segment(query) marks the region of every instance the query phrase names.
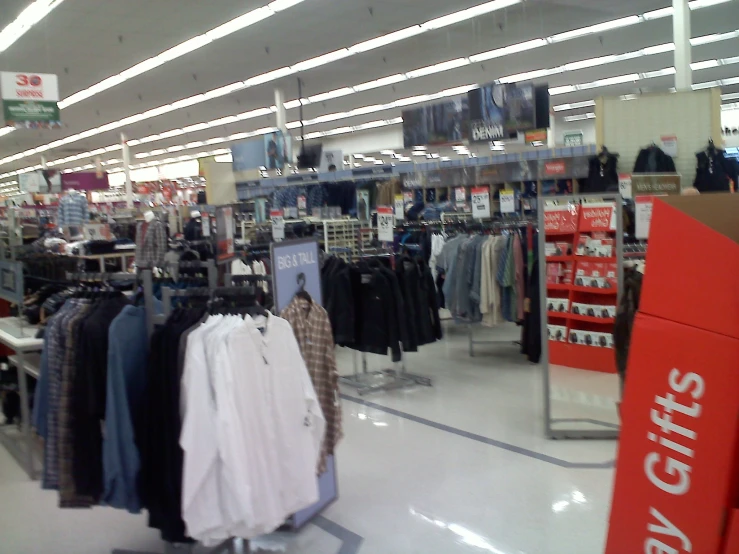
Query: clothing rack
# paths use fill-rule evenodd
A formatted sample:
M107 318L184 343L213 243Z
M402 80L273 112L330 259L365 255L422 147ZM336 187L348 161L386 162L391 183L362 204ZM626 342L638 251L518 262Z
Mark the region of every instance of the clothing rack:
M70 282L98 282L121 281L135 281L137 277L136 273L122 272L111 273L105 272L101 273L81 272L66 272L66 280Z
M203 287L178 290L168 287L162 288L163 304L163 315L154 315L154 308L151 270L143 270L141 276L143 284L145 306L147 317L147 325L149 337L153 334L155 324L163 324L172 312L172 299L182 297L206 297L211 300L217 296L234 296L247 290L239 287ZM249 554L250 550L249 541L239 538L230 538L206 552L209 554ZM184 551L190 554L194 554L195 544L178 545L165 541L165 554L180 554ZM191 264L208 264L208 262L181 262ZM209 260L211 267L213 260Z
M366 394L383 390L395 390L418 385L432 387L433 383L431 378L408 372L405 361L405 354L401 349L401 357L400 362L393 363L395 367L373 371L369 371L367 361L367 353L353 351L353 374L338 377L341 383L355 388L360 396ZM391 249L381 248L374 248L360 251L352 257L352 261L364 260L372 258L389 258L394 264L394 254ZM361 354L361 372L359 368L357 354Z
M536 218L519 216L514 219L497 219L483 220L479 221L479 231L491 230L496 231L525 227L531 232L537 225ZM475 357L475 345L492 344L516 344L520 345L520 341L498 340L475 340L474 335L474 328L480 324L467 323L468 337L468 351L470 357ZM533 247L528 245L529 250Z

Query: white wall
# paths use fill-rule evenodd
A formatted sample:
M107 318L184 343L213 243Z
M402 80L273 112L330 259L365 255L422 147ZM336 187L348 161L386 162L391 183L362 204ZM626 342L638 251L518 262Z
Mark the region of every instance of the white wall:
M564 142L564 132L572 132L583 131L583 145L596 144L596 134L595 119L589 119L571 122L565 122L564 115L560 116L559 115L551 117L553 131L552 132L554 140L554 146L562 146Z

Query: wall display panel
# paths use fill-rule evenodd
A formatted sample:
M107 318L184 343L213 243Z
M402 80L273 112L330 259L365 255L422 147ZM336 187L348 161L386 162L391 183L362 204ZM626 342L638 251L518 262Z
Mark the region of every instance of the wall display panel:
M410 110L402 111L403 125L404 148L411 148L415 146L459 143L468 138L468 130L469 110L467 97L459 97L455 99Z
M677 155L673 157L677 173L682 174L683 188L692 186L696 171L696 153L705 149L710 137L717 145L721 144L720 93L718 89L674 93L644 94L632 100L622 100L618 97L601 97L596 100L596 135L598 147L605 145L611 153L619 153L618 172L631 173L640 150L654 143L662 147L662 137L677 137Z

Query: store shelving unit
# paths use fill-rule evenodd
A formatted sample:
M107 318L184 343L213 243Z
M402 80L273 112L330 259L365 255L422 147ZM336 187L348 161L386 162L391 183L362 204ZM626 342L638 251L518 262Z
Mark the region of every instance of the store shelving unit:
M576 196L562 204L546 207L544 211L543 238L544 243L561 243L556 250L558 255L545 256L544 284L542 294L543 299L567 299L567 309L563 311L547 311L543 321L542 336L548 336L549 325L555 325L558 330L565 329L560 341L549 335L546 348L548 363L556 365L609 373L616 373L615 356L611 339L615 321L614 317L603 317L573 312L573 306L577 304L601 307L617 307L621 269L620 210L616 201L580 204ZM612 253L607 256L596 256L577 249L582 241L596 238L611 241Z
M347 261L351 261L352 257L359 253L359 237L361 222L356 219L323 220L323 246L324 250L343 258Z

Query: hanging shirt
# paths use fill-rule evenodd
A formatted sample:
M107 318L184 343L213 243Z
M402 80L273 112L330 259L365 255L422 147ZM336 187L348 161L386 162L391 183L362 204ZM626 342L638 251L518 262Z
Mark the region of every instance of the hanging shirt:
M86 224L89 218L87 199L85 195L75 192L63 195L59 202L58 217L58 227L75 226L80 226Z
M326 310L315 302L302 299L296 296L280 315L291 325L310 376L326 422L326 431L322 446L318 469L319 474L326 471L326 457L333 454L335 448L342 436L341 413L338 392L338 374L335 357L335 349L330 322Z

